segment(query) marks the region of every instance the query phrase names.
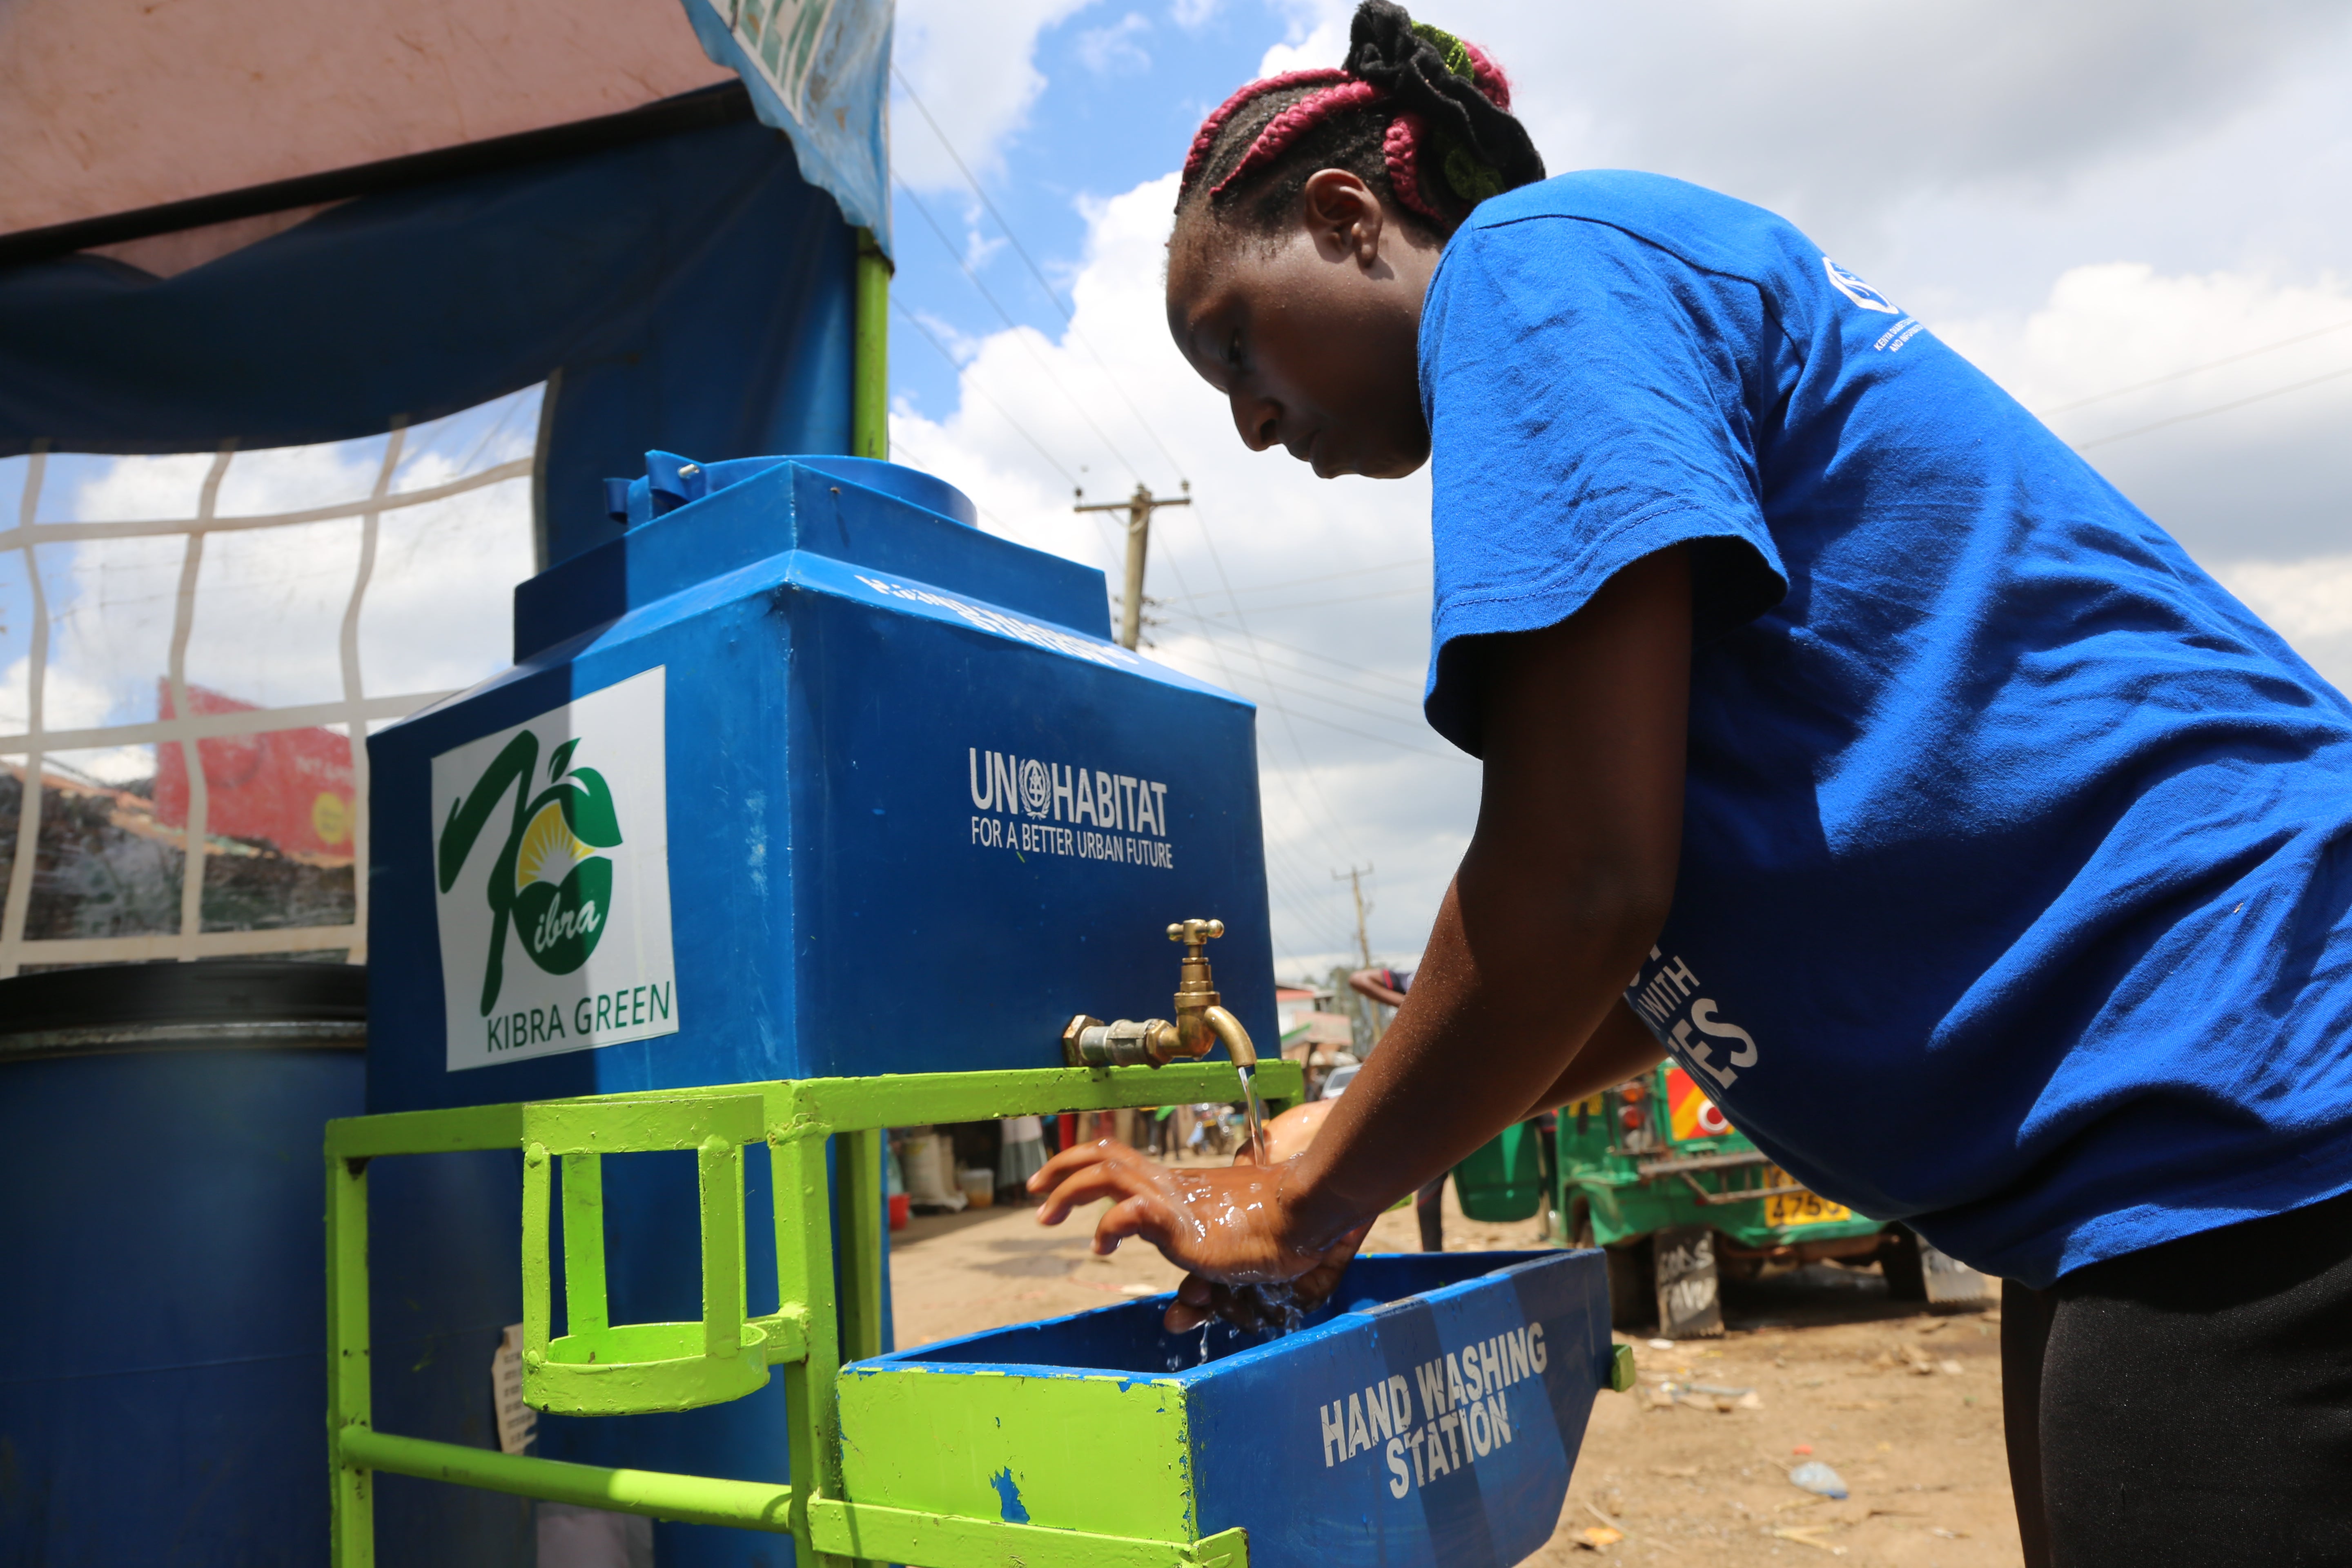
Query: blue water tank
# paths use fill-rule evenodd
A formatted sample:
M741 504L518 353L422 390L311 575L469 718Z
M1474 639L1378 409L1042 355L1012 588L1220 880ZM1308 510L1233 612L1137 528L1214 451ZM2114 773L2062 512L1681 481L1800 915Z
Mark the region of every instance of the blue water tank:
M517 589L513 670L372 736L369 1110L384 1111L787 1078L1055 1067L1069 1016L1166 1016L1177 969L1166 925L1192 915L1223 918L1229 934L1212 951L1225 1003L1262 1041L1276 1035L1252 706L1112 643L1102 574L980 531L969 501L937 479L890 465L832 457L705 464L653 453L647 477L611 490L625 532ZM490 1360L504 1325L518 1321L519 1159L505 1152L372 1167L378 1426L455 1442L487 1440ZM745 1401L672 1416L541 1422L541 1451L559 1458L757 1479L784 1479L782 1379ZM698 1315L692 1157L637 1156L607 1166L614 1321L677 1321ZM510 1529L509 1504L385 1477L378 1533L386 1563L497 1562L468 1532ZM656 1555L667 1567L779 1562L774 1538L663 1525ZM772 1245L753 1227L752 1308L773 1305ZM766 1212L765 1162L750 1168L752 1212Z
M75 1568L138 1563L308 1568L328 1556L321 1146L327 1119L359 1113L362 1098L364 975L341 963L242 961L79 968L0 980L0 1255L9 1259L0 1299L0 1562Z

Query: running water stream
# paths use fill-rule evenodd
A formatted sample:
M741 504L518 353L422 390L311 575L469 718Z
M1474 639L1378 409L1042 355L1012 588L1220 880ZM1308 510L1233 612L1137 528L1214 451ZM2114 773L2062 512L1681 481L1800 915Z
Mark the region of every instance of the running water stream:
M1254 1067L1236 1067L1244 1098L1245 1144L1253 1162L1263 1165L1270 1163L1270 1148L1265 1144L1260 1102L1254 1087Z
M1303 1326L1303 1314L1293 1289L1287 1282L1241 1286L1235 1292L1251 1300L1262 1321L1261 1333L1267 1338L1281 1338ZM1262 1165L1271 1164L1271 1150L1266 1139L1260 1101L1254 1085L1254 1067L1236 1067L1244 1096L1247 1148L1254 1161ZM1206 1341L1202 1347L1205 1359Z

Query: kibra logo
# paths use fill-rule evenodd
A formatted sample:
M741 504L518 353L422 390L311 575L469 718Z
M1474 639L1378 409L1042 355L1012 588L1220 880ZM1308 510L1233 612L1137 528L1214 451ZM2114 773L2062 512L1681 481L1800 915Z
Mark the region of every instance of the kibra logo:
M508 928L510 919L532 963L551 974L569 974L583 966L598 944L612 910L613 860L599 852L623 843L612 793L604 778L593 768L571 768L577 737L558 747L548 763L548 787L530 796L540 749L536 735L528 728L514 736L451 811L437 845L438 879L442 894L451 891L490 818L511 795L515 805L507 839L491 866L485 892L492 917L479 1011L489 1016L499 996Z

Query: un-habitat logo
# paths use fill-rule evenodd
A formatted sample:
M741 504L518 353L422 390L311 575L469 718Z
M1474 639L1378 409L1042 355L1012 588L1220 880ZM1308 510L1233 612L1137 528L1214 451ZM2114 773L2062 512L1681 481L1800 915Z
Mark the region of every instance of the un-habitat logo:
M665 669L660 667L434 758L432 785L436 900L447 1026L447 1068L452 1071L672 1033L678 1028L667 870Z

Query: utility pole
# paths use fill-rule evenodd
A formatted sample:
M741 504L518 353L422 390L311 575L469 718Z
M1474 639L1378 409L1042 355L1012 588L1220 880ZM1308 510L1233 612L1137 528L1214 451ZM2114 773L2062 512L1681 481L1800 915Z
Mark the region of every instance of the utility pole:
M1359 868L1351 866L1345 878L1350 884L1356 916L1356 931L1361 968L1368 970L1373 967L1368 942L1367 917L1370 908L1361 892L1361 877L1373 871L1372 865ZM1376 1046L1385 1032L1379 1005L1372 1005L1367 1010L1372 1046ZM1341 880L1340 873L1333 872L1333 880Z
M1157 508L1190 505L1189 479L1180 483L1185 494L1179 498L1154 498L1139 480L1128 501L1075 504L1074 512L1127 511L1129 520L1121 623L1118 641L1131 651L1139 645L1144 578L1150 518Z
M1360 950L1360 966L1367 969L1373 967L1368 942L1366 919L1370 906L1366 901L1361 891L1360 879L1363 875L1370 874L1376 868L1369 865L1360 868L1351 867L1345 878L1350 884L1353 896L1356 921L1356 933ZM1333 872L1333 880L1342 879L1341 873Z

